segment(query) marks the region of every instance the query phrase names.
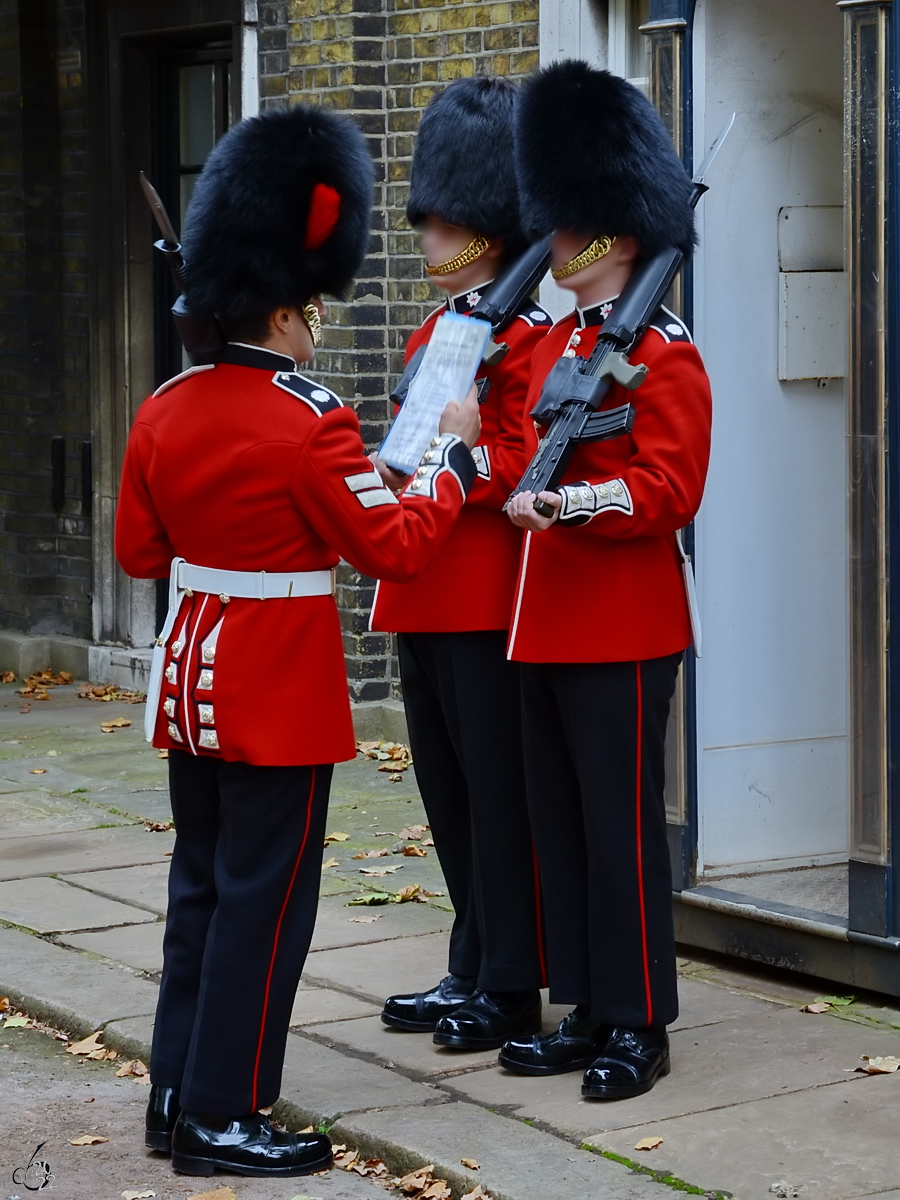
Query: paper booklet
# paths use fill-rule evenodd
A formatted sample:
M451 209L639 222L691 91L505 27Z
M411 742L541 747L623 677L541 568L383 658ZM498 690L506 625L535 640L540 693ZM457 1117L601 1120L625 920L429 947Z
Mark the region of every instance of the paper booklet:
M408 394L379 451L379 456L394 470L407 475L415 473L432 438L438 434L441 414L449 401L462 402L472 385L491 332L490 323L454 313L446 313L437 319L420 367L409 387Z

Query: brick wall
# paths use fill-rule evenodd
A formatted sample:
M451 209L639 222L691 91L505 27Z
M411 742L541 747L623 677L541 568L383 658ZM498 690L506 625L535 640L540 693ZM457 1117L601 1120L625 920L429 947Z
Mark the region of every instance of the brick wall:
M77 56L83 56L83 0L0 0L0 106L3 112L0 154L0 385L0 628L90 636L90 519L82 512L80 478L81 442L91 436L88 366L84 76ZM50 502L50 437L66 438L66 496L63 510L55 513Z
M401 370L406 337L443 298L426 279L415 235L404 220L411 153L421 111L435 92L455 78L491 74L523 76L538 66L538 0L506 0L494 3L449 3L444 0L282 0L260 4L260 94L263 109L299 101L327 104L349 115L367 136L376 168L376 193L371 247L352 298L346 304L330 303L324 349L317 354L314 371L357 410L367 445L374 448L385 434L388 417L387 391ZM397 667L390 637L366 632L374 586L372 581L344 566L338 595L352 696L363 701L397 695Z

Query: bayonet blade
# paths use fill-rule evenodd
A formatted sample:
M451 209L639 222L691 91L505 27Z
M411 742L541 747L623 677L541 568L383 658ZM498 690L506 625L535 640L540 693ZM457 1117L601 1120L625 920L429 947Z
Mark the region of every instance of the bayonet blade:
M736 112L731 115L710 147L703 161L692 182L696 185L703 183L712 163L729 133L736 119Z
M139 176L141 186L168 249L174 251L180 249L179 239L169 218L160 196L141 170Z

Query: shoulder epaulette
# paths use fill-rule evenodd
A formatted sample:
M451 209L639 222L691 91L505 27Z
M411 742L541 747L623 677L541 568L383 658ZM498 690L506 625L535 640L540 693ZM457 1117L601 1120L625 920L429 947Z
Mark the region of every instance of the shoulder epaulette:
M693 345L693 339L689 330L681 319L665 307L661 307L656 314L650 327L660 334L667 343L676 342L682 342Z
M333 391L309 379L297 372L283 372L279 371L272 378L272 382L306 404L319 416L339 407L343 407L343 402Z
M518 313L518 317L531 326L550 326L554 323L553 319L547 311L540 305L530 301L523 306L522 310Z
M213 369L216 364L205 364L191 367L165 382L152 393L153 398L158 397L173 387L194 374Z

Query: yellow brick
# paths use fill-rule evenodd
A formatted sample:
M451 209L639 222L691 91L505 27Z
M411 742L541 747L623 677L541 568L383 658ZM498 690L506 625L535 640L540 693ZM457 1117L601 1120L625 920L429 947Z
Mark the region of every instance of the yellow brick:
M520 23L534 21L538 20L539 12L537 0L516 0L511 5L511 18L513 22Z
M434 32L438 30L439 26L439 15L437 11L433 10L426 10L420 14L422 32Z
M456 34L447 36L445 43L445 54L449 56L461 56L465 53L464 38L463 34Z
M319 0L320 4L320 10L323 13L336 14L344 14L352 12L354 0Z
M353 58L353 50L352 45L344 41L334 41L336 42L327 43L322 46L322 57L323 61L333 63L350 62Z
M303 17L314 16L319 10L319 0L290 0L289 11L289 20L296 20Z
M460 60L449 60L445 59L440 61L439 66L439 78L445 82L452 81L460 78Z
M301 66L317 64L320 60L319 51L319 46L316 44L304 44L290 48L289 60L291 66Z
M438 61L434 59L431 60L424 60L421 65L421 78L423 82L438 81Z
M354 33L353 26L353 22L352 18L339 18L334 21L334 36L341 38L352 38Z
M439 15L439 22L441 30L454 30L473 27L476 23L475 16L475 9L469 7L452 10L443 10Z
M395 14L390 20L390 26L392 34L414 34L419 32L422 27L422 19L419 13L407 13L403 14Z
M440 54L440 45L439 40L435 37L425 38L419 37L413 39L413 56L416 58L430 58L435 57Z
M490 7L486 5L480 5L473 10L473 24L477 27L485 28L489 26L491 22Z
M509 75L509 55L495 55L491 61L492 71L494 75Z
M260 90L262 95L266 97L271 97L286 94L286 79L282 76L264 76L260 81Z
M319 19L312 22L311 30L313 39L318 42L322 42L331 39L334 35L334 21L327 19Z
M510 21L510 7L509 3L497 3L490 6L490 10L491 24L495 25L502 24L508 24Z
M336 85L344 87L350 87L355 83L354 76L355 68L352 66L338 68L336 75Z
M527 74L539 68L539 51L535 50L530 50L513 55L511 61L512 71L517 74Z
M412 98L413 105L418 108L424 108L429 102L438 89L431 87L418 87L413 89Z

